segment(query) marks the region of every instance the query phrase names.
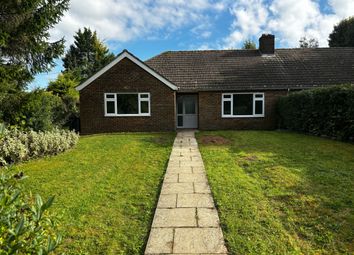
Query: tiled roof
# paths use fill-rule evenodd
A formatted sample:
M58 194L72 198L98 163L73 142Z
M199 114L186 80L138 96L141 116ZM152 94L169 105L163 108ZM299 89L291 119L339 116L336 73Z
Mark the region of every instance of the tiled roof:
M292 89L301 88L305 88L346 83L354 83L354 48L328 48L302 49L279 49L275 50L275 54L270 56L262 56L258 50L221 50L199 51L171 51L165 52L150 59L145 62L147 65L176 85L182 91L230 90L271 89L281 89L288 88Z

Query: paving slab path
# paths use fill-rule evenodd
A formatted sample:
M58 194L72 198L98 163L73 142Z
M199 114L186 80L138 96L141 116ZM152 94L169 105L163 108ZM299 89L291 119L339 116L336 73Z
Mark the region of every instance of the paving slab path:
M176 136L163 183L149 238L145 252L146 255L157 254L227 254L227 250L225 246L222 231L219 224L219 219L217 211L215 207L206 175L202 158L194 135L194 131L180 131Z

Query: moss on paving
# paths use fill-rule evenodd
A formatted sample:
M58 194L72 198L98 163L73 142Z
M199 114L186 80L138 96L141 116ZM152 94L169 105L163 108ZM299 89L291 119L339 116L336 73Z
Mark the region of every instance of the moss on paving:
M197 134L200 142L203 136L220 136L230 141L228 144L214 145L200 143L200 148L206 168L213 194L217 204L224 233L231 254L354 254L354 145L305 135L283 132L251 131L219 131L217 132L201 132Z
M164 133L160 134L126 134L89 136L80 138L79 144L75 149L53 157L31 161L15 167L30 177L24 181L26 188L45 197L52 195L56 196L55 203L52 209L61 216L61 230L64 236L64 241L58 251L68 254L142 254L145 245L157 200L160 186L168 160L175 133Z

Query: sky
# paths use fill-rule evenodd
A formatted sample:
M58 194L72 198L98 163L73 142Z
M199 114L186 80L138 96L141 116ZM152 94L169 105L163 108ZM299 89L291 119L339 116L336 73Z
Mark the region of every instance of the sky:
M244 41L250 39L258 44L258 38L264 33L271 33L276 36L276 48L289 48L298 47L300 38L304 36L316 38L320 47L328 47L328 36L332 31L334 25L344 18L354 15L354 0L232 0L75 0L71 0L69 9L58 24L50 30L52 42L64 37L66 49L73 43L73 36L79 28L87 27L97 31L98 36L109 48L113 53L118 54L125 48L142 60L148 59L162 52L170 50L197 50L220 49L234 49L241 48ZM55 79L62 69L62 61L58 59L55 66L50 72L37 75L34 81L30 84L29 89L40 87L46 87L49 81Z

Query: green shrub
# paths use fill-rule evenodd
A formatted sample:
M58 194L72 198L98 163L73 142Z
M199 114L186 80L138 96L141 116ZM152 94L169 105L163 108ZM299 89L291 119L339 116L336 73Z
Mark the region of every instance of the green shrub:
M75 132L66 130L54 129L51 131L40 132L30 131L21 131L17 129L6 129L3 135L0 139L0 165L4 165L24 161L32 158L36 158L50 155L54 155L69 149L77 144L79 136Z
M27 130L31 129L37 131L45 131L53 129L55 127L71 127L70 124L71 118L78 118L78 110L77 103L78 99L73 97L60 97L42 89L37 89L30 92L20 92L13 94L7 94L2 101L0 112L0 116L1 120L11 126L15 126L23 130Z
M278 103L278 110L281 121L281 127L296 131L304 132L317 135L333 137L344 140L354 140L354 85L340 85L326 88L320 88L291 93L290 95L281 98Z
M23 177L22 172L11 177L3 171L5 170L0 170L0 250L0 254L48 254L55 250L61 241L61 237L57 232L57 225L47 210L52 204L54 197L50 197L44 204L42 198L38 195L34 197L31 195L26 195L19 184Z

